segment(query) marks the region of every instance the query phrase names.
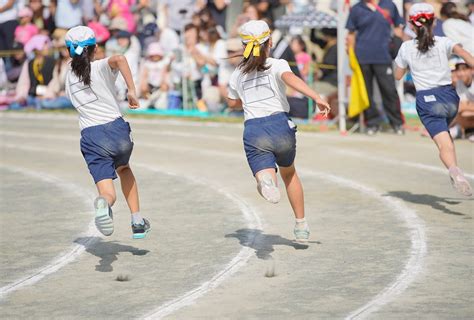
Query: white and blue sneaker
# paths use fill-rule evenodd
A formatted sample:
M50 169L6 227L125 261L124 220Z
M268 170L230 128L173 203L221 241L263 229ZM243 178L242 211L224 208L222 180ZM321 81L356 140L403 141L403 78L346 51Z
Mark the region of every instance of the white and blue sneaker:
M143 218L143 223L141 224L136 224L132 223L132 227L133 239L141 239L145 238L147 233L151 230L151 227L149 222L147 219Z
M102 234L106 236L110 236L114 232L113 215L112 210L109 205L107 201L104 197L99 196L95 200L94 204L95 210L95 224L97 228Z
M261 178L257 185L257 189L260 195L266 200L271 203L277 204L280 200L280 193L279 189L274 181L270 173L264 173L261 177Z
M297 222L294 229L295 241L299 243L306 243L309 241L310 231L308 226L305 222L305 224L298 224Z

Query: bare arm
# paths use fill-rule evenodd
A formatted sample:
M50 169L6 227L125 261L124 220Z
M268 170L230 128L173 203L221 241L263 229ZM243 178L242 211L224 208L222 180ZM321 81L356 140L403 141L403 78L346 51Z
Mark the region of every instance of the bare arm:
M459 45L455 45L453 49L453 53L457 55L463 59L471 68L474 68L474 60L473 56Z
M242 103L241 99L233 99L227 98L227 103L229 108L234 109L242 109Z
M2 13L6 11L7 10L11 9L15 3L15 0L9 0L4 6L0 7L0 13Z
M320 97L318 93L317 93L306 84L302 79L297 76L292 72L286 72L282 73L282 79L286 85L310 98L314 100L318 106L319 110L325 115L327 116L330 110L329 104Z
M398 80L398 81L402 79L405 74L407 70L408 69L398 67L397 65L395 68L395 73L394 75L396 80Z
M123 55L114 55L108 59L109 66L113 69L119 70L123 77L127 86L128 92L127 96L129 104L129 108L134 109L139 107L138 99L136 95L136 90L130 68L126 59Z
M352 31L350 31L347 36L346 39L346 50L347 50L352 47L352 49L355 45L356 39L356 33Z

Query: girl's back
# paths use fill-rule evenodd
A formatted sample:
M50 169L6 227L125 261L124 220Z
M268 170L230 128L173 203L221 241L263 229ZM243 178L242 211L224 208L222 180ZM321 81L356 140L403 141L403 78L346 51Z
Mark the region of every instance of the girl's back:
M448 38L435 36L434 39L434 44L427 52L423 53L418 49L418 41L415 39L404 42L401 47L397 57L395 61L397 65L403 68L409 68L412 74L414 80L415 86L418 91L423 90L427 90L441 86L452 84L451 73L448 61L456 44Z
M104 124L122 116L120 110L115 94L115 82L119 71L112 69L109 65L108 58L91 62L90 79L90 85L87 85L83 82L70 70L66 78L66 92L71 99L73 105L78 110L81 129L92 126Z
M241 99L244 111L245 119L259 118L268 116L278 112L290 112L290 107L286 97L286 86L281 77L284 72L292 72L287 61L282 59L266 58L266 64L267 70L248 73L244 73L240 67L235 70L231 77L229 85L229 98L234 99Z

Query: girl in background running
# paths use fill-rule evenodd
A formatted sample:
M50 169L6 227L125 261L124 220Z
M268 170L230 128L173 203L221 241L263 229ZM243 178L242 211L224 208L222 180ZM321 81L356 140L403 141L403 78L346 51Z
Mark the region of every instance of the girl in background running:
M304 81L294 75L289 66L287 60L268 58L272 43L269 26L264 21L258 20L246 22L240 29L240 36L245 46L244 57L232 75L229 84L228 103L231 108L244 107L245 127L243 136L244 146L248 162L257 183L257 190L263 198L272 203L277 203L280 199L280 192L277 185L276 167L280 167L280 174L285 184L288 196L296 218L296 224L294 230L296 241L305 242L309 239L309 228L305 218L303 188L295 169L294 162L296 151L296 127L289 117L288 113L290 109L285 93L287 85L293 89L315 100L320 110L327 115L330 109L329 105L321 99L319 95L307 86Z
M80 26L70 29L67 33L65 39L72 59L71 68L66 77L66 92L72 103L79 113L79 120L81 131L81 150L98 190L99 194L94 203L96 213L95 222L98 229L101 233L108 236L114 232L113 217L111 208L117 199L113 181L119 175L122 189L131 212L133 239L143 238L150 229L150 223L140 216L138 190L134 175L129 165L129 160L134 146L130 136L131 130L128 122L123 120L115 94L115 82L120 71L127 85L129 107L134 109L139 107L138 100L130 69L125 56L119 55L104 59L93 61L97 46L94 31L87 27Z
M416 34L416 38L403 43L395 61L397 66L395 73L396 80L400 80L409 68L413 77L416 90L416 106L417 112L423 124L439 149L441 160L448 169L453 188L465 196L472 196L472 188L459 167L458 169L454 144L449 133L449 125L457 114L459 103L459 98L454 87L452 86L451 73L448 62L449 57L454 54L464 59L470 66L474 66L474 60L471 54L465 50L458 44L445 37L433 36L434 9L430 4L418 3L412 6L409 12L409 20Z

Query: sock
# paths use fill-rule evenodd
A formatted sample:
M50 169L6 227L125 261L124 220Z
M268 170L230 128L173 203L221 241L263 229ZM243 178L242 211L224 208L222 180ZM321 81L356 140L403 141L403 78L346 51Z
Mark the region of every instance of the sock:
M306 218L302 218L300 219L297 218L295 219L296 223L296 227L299 229L308 229L308 225L305 219Z
M134 212L136 213L132 213L131 217L132 221L132 224L144 224L144 221L140 214L140 212Z

